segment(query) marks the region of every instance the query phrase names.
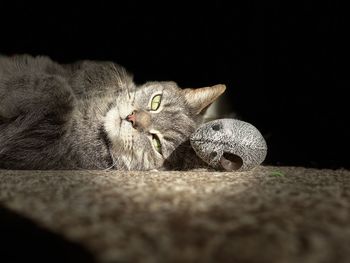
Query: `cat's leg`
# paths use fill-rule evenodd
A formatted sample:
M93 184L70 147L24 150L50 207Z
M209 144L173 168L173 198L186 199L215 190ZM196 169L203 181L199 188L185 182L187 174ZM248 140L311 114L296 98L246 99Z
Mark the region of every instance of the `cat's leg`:
M43 74L18 75L8 78L0 80L0 114L2 117L2 124L0 121L0 168L21 169L46 169L64 166L60 161L62 157L59 147L63 132L67 130L70 126L71 115L75 102L75 98L66 80L59 76Z
M43 74L29 75L17 74L15 75L0 81L0 122L4 122L16 118L21 115L25 115L29 113L35 113L38 117L48 115L58 121L65 121L73 108L75 99L72 91L66 80L61 76Z

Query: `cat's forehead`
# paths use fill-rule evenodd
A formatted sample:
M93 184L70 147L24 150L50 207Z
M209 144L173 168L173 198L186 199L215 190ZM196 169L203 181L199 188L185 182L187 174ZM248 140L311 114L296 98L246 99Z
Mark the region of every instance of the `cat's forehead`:
M164 81L162 82L148 82L140 86L140 91L141 90L148 93L152 93L156 91L163 92L168 92L175 93L179 92L180 89L175 82L168 81Z

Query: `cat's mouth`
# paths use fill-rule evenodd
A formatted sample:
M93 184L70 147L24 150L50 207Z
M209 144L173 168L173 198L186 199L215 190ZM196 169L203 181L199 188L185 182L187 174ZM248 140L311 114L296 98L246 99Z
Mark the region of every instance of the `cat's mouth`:
M120 117L119 116L117 122L117 126L120 130L121 129L124 127L124 130L126 127L129 131L130 127L132 130L136 130L134 128L134 123L129 120L128 117L124 118Z
M119 129L120 128L123 126L130 126L128 125L132 126L132 124L128 121L127 120L120 117L118 117L116 121L116 125Z
M116 123L117 127L120 127L123 120L122 118L118 116L116 119Z

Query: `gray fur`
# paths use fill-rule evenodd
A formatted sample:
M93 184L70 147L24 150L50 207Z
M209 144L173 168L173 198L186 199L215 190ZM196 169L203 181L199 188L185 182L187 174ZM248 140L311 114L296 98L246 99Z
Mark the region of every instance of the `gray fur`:
M243 121L232 119L219 119L201 125L191 136L191 143L198 156L199 156L206 162L215 168L223 168L227 170L233 170L242 171L251 169L264 161L267 153L267 145L261 133L252 125Z
M0 168L13 169L99 169L144 170L161 168L168 169L182 169L190 164L203 164L190 147L189 138L201 121L201 115L195 114L190 102L186 101L183 90L173 82L149 82L136 88L131 76L123 67L111 62L83 61L68 65L61 65L45 57L22 56L9 57L0 56ZM151 122L147 130L136 130L126 118L135 110L148 112ZM158 112L149 112L149 102L153 95L158 93L162 94L162 110ZM150 132L157 132L162 142L162 156L155 151L150 138ZM180 160L177 152L183 153L182 158L186 155L190 160Z

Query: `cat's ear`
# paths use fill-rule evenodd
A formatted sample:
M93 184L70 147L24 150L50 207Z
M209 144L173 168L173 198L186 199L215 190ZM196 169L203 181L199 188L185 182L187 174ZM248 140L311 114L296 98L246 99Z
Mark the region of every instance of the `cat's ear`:
M214 86L201 88L193 89L188 88L183 90L182 91L187 102L189 106L193 109L194 113L195 114L199 114L204 112L226 89L226 86L222 84L219 84Z

